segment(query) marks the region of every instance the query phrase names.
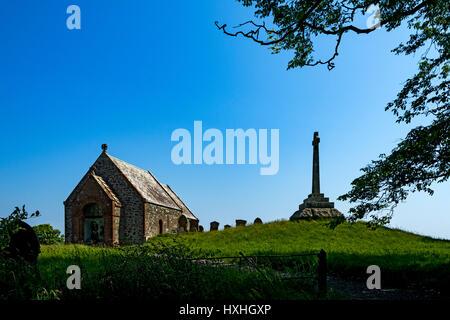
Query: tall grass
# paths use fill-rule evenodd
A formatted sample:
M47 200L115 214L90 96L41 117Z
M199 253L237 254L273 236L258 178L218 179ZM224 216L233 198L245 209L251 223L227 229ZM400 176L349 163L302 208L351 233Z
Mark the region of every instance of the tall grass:
M364 281L367 277L366 268L370 265L378 265L381 269L383 286L425 286L439 289L447 293L450 287L450 241L434 239L402 231L385 228L370 230L362 223L339 225L334 231L326 227L326 221L294 222L280 221L271 223L228 229L221 231L173 235L167 234L152 238L146 245L117 248L95 247L80 245L43 245L37 266L29 266L0 258L0 299L127 299L217 300L234 299L313 299L318 296L314 284L306 280L283 281L279 274L300 265L310 272L315 268L314 256L301 262L291 260L265 261L276 269L245 269L191 261L186 259L192 257L253 255L317 253L321 248L327 252L329 272L344 278ZM66 286L68 265L79 265L82 274L81 290L68 290Z
M32 272L18 279L11 279L6 268L0 274L0 299L35 299L39 300L54 299L72 300L89 299L139 299L202 300L224 300L235 299L244 300L267 299L311 299L316 297L315 287L309 282L300 280L284 281L277 272L265 269L259 271L197 262L185 258L196 255L181 244L165 241L163 243L121 248L113 248L91 247L79 245L59 245L43 246L38 266L40 276ZM78 265L82 273L81 290L69 290L66 286L67 277L66 270L69 265ZM25 285L29 288L26 292L17 289ZM9 271L16 269L10 267Z
M368 229L364 223L349 224L345 223L332 230L326 226L327 221L279 221L265 224L226 229L218 232L188 233L176 236L168 235L151 239L150 242L175 237L181 242L193 249L201 249L209 254L224 255L235 255L241 252L248 255L259 254L292 254L318 252L321 248L327 252L328 260L328 268L331 273L353 279L362 279L367 278L366 270L369 265L379 265L382 272L382 280L385 285L406 287L407 286L425 286L436 287L447 291L450 287L450 241L430 238L403 231L381 227L374 230Z

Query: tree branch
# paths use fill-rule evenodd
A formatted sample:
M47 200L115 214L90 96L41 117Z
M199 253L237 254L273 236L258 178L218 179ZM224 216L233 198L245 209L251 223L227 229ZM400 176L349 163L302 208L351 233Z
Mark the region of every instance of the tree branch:
M279 35L283 33L283 31L268 31L264 24L260 25L255 23L251 20L244 23L237 27L250 23L258 28L255 30L251 30L246 33L239 31L235 33L231 33L226 30L227 24L223 24L222 26L219 26L218 21L215 21L215 24L218 29L223 31L227 35L236 37L240 35L251 39L257 43L264 46L277 44L285 40L287 36L296 32L301 28L303 23L305 23L307 18L308 18L321 2L321 0L317 0L309 9L298 22L294 23L287 27L282 30L289 30L284 33L280 38L270 41L264 41L258 39L260 29L264 28L266 32L270 33L274 33Z

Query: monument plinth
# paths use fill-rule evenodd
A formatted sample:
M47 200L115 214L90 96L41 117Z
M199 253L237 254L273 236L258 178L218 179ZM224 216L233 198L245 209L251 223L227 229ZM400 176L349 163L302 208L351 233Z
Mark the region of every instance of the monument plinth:
M340 216L343 216L341 212L334 208L334 203L329 201L329 198L325 197L323 193L320 193L319 163L319 145L320 139L317 132L314 132L313 143L312 141L313 149L313 164L312 187L312 193L299 205L299 209L290 217L290 220L308 219L325 218L332 218Z

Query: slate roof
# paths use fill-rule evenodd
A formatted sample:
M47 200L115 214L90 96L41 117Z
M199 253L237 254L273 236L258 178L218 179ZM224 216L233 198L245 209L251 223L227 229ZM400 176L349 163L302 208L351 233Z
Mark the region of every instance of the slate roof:
M121 202L119 200L109 187L101 177L96 175L93 173L91 173L91 175L97 182L100 186L105 192L110 199L116 203L117 204L115 205L122 206Z
M182 210L182 214L186 216L187 218L192 219L198 220L198 219L190 210L178 196L170 187L169 185L163 185L164 189L168 192L171 197L175 202Z
M182 211L182 214L191 219L197 219L193 214L181 200L173 191L170 187L162 185L150 172L137 167L112 156L108 154L106 154L112 161L146 202L147 202Z

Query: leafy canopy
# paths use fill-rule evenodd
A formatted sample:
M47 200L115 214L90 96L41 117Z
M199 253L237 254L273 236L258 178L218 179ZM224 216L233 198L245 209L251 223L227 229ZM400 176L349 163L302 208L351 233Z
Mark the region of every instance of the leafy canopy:
M399 27L402 23L406 23L410 31L409 39L392 50L396 54L420 54L417 73L407 80L395 99L386 106L397 118L396 122L410 123L414 117L428 117L430 124L416 127L393 149L389 155L381 154L379 158L362 169L363 174L352 182L351 190L337 199L348 200L355 205L350 210L350 222L370 216L372 225L385 224L389 222L396 205L407 198L409 192L424 191L432 195L433 191L430 187L433 182L444 182L450 177L450 131L449 82L448 78L450 47L449 29L450 21L450 0L408 1L378 1L344 0L340 1L294 0L237 0L245 6L253 8L256 20L250 20L240 24L231 33L226 24L215 23L218 29L230 36L247 38L263 46L268 46L274 54L284 51L293 52L293 57L288 64L287 69L299 67L325 65L331 71L335 66L335 59L339 54L343 37L350 33L368 35L382 27L388 32ZM327 58L317 58L313 47L319 36L326 36L335 41L334 49ZM369 7L374 4L378 5L377 23L369 27L356 25L357 18L364 14Z

